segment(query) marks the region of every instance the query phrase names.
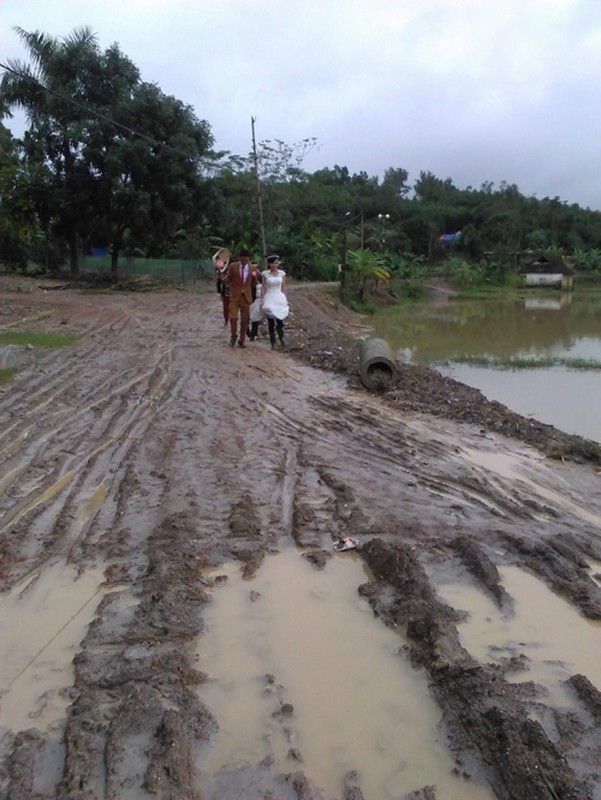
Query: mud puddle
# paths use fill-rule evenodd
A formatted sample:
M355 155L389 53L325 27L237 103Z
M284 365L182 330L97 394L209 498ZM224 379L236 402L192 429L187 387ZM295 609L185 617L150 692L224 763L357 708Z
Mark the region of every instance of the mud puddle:
M276 770L287 773L302 768L308 778L331 796L341 797L345 772L356 769L359 783L366 797L397 798L432 783L437 785L437 800L485 800L493 797L491 790L456 775L439 727L440 715L429 693L426 675L413 669L400 651L404 639L380 623L356 588L370 579L361 560L354 553L337 554L320 572L305 561L294 547L267 558L253 580L243 580L237 565L231 564L219 572L228 576L226 584L215 589L212 605L205 613L207 632L199 639L198 665L210 678L199 690L199 696L217 717L220 733L198 767L209 774L245 768L271 755Z
M72 660L94 615L99 601L106 587L101 586L103 575L102 569L85 571L78 575L77 568L60 561L26 577L6 595L0 597L0 635L1 639L0 678L0 736L8 730L17 731L32 728L44 731L60 725L65 716L65 710L70 701L68 689L72 686L74 677Z
M502 584L514 602L514 612L509 614L502 612L488 597L475 587L462 583L440 585L436 588L446 602L469 615L466 621L457 625L462 645L476 658L482 662L493 662L519 654L525 654L529 668L507 675L511 682L533 681L543 687L544 691L541 701L558 707L572 707L574 695L567 691L563 684L572 674L582 673L601 691L601 624L587 619L535 577L517 567L507 566L499 568Z

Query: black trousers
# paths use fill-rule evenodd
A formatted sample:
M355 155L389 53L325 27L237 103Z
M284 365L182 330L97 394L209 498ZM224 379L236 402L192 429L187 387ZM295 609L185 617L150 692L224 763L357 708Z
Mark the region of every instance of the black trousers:
M275 336L277 329L277 334L281 343L284 337L284 329L283 320L275 319L271 317L267 317L268 327L269 336L271 344L275 344L276 339Z

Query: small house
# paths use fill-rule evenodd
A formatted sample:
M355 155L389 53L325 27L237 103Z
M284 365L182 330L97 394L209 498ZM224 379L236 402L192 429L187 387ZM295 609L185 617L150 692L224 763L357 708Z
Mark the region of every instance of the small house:
M567 265L561 256L548 254L541 254L519 269L520 274L524 276L525 285L533 287L556 287L568 291L573 289L574 277L574 270Z

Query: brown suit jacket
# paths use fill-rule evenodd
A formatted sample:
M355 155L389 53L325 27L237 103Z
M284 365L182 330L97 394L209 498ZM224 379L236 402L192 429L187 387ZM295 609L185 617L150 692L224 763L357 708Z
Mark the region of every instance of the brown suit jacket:
M249 306L253 301L253 286L256 286L256 278L252 273L253 269L250 263L246 265L246 280L242 282L240 271L241 264L238 260L230 263L227 274L229 283L231 287L231 292L230 301L237 303L246 301Z

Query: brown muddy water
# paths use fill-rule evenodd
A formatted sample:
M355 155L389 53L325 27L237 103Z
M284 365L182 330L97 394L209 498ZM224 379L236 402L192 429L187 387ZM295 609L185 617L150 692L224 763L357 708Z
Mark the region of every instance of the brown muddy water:
M61 726L67 707L71 701L67 688L73 685L74 671L72 662L104 591L102 569L87 571L79 574L76 568L60 560L41 573L37 571L27 576L7 594L0 597L0 685L2 689L0 731L36 728L42 731Z
M527 669L511 674L508 679L513 682L532 681L543 687L542 702L561 708L572 707L573 695L566 690L564 683L570 676L578 673L585 674L601 692L601 623L587 619L535 577L516 567L499 567L502 583L514 602L513 613L506 615L481 591L465 582L442 584L437 587L439 593L448 604L467 613L466 621L458 625L461 644L481 662L495 662L519 652L528 658Z
M367 602L358 595L357 587L370 579L365 567L353 553L338 554L320 571L311 566L293 546L266 559L252 581L243 578L238 565L231 564L217 573L227 575L227 582L214 590L213 601L205 615L208 628L198 645L198 665L210 678L199 689L199 698L211 708L219 723L218 737L199 767L210 774L254 765L270 754L283 773L293 770L296 757L309 779L332 796L341 797L345 772L356 770L364 796L391 800L429 784L436 784L438 800L487 800L494 796L489 789L453 773L454 762L446 748L439 713L429 692L426 674L412 668L402 650L404 637L385 626L373 613Z
M513 358L585 360L601 362L601 289L577 289L564 294L554 290L525 292L511 298L448 300L390 308L375 315L371 323L377 335L387 340L401 359L412 363L428 363L445 375L481 390L488 399L500 401L514 411L552 425L565 432L601 442L601 415L597 412L601 395L601 369L583 370L563 365L514 369L444 362L462 356L507 359Z

